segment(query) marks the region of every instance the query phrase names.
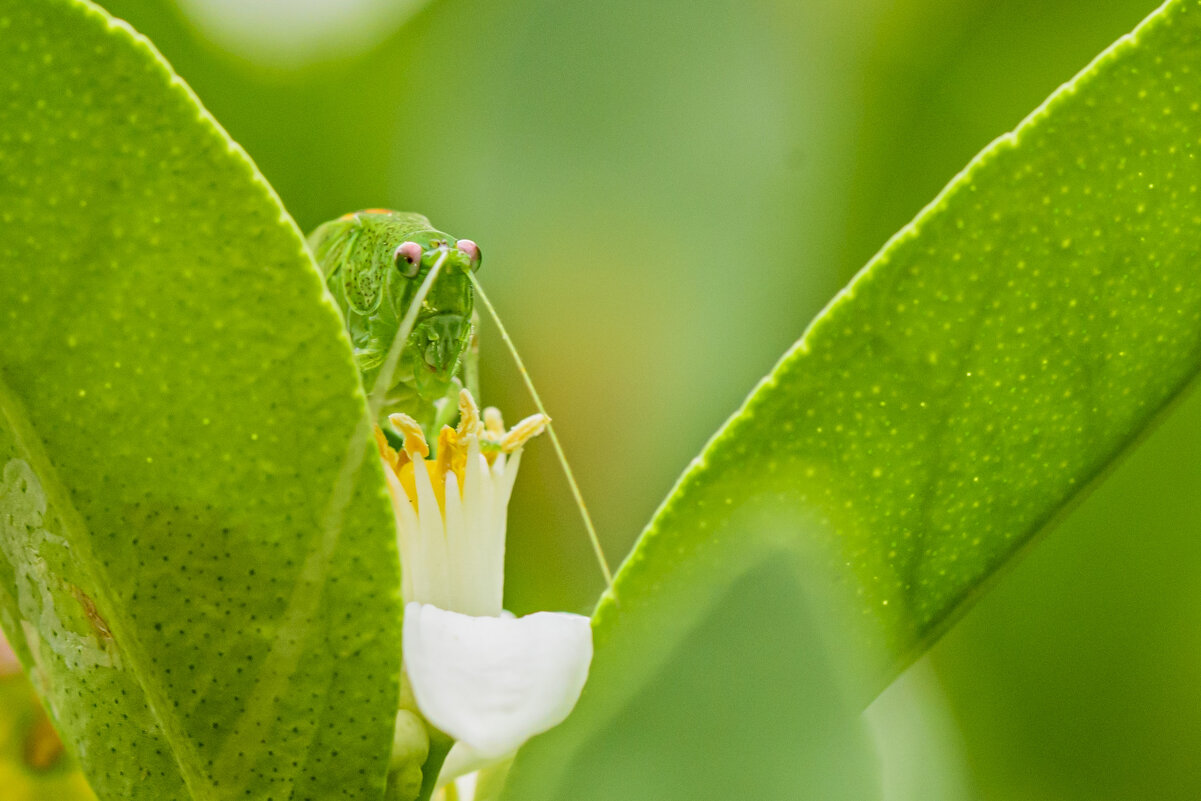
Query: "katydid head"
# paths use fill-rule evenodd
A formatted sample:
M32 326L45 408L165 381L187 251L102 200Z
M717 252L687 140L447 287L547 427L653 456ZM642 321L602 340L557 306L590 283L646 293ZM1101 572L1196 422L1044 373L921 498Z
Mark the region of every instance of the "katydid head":
M414 297L417 286L437 267L438 273L421 305L402 356L402 368L397 375L402 381L407 375L413 389L424 399L437 399L446 394L470 338L474 293L468 274L478 262L478 248L473 247L467 251L458 248L454 239L435 231L411 232L408 238L393 248L394 276L388 283L390 299L397 318L403 317Z
M372 208L347 214L318 228L308 240L334 298L342 312L366 386L373 387L378 377L384 377L389 398L410 397L412 406L403 410L419 417L448 395L471 340L474 300L472 276L481 264L480 248L474 241L456 238L434 229L423 215ZM380 372L394 350L390 368Z

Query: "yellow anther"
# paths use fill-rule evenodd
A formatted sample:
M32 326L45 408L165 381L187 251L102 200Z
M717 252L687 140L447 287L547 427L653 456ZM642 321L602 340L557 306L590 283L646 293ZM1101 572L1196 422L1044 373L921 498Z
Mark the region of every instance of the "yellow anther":
M482 429L479 409L468 389L464 388L460 391L459 400L460 421L456 432L461 436L468 435L478 435Z
M484 426L488 433L499 439L504 437L505 433L503 419L502 415L499 409L495 407L488 407L483 411Z
M459 443L459 436L457 431L447 426L443 426L439 434L435 464L438 474L443 475L449 469L452 458L452 452L456 450Z
M436 459L434 463L434 475L439 479L434 482L435 488L444 487L446 474L451 471L457 476L460 495L463 493L466 472L468 441L456 431L445 425L440 432ZM444 506L444 498L440 495L439 500L440 504Z
M428 456L430 451L421 427L412 417L402 413L395 413L389 416L390 423L404 436L404 451L412 458L424 458Z
M501 449L506 453L510 453L520 448L528 441L543 432L551 419L543 414L534 414L522 420L506 433L500 443Z
M491 468L502 454L515 452L531 439L544 431L551 419L543 414L535 414L522 420L509 431L505 430L500 412L494 407L485 408L482 418L478 407L469 391L464 388L459 394L460 422L457 428L443 426L439 433L435 458L428 458L431 451L422 428L414 418L402 413L389 415L390 422L403 437L403 451L398 453L391 445L382 430L376 428L375 437L382 458L396 475L410 502L418 504L414 462L424 461L439 508L445 513L445 486L448 473L455 473L460 498L464 494L469 449L472 443L478 443L480 454Z
M416 508L418 504L418 497L415 478L415 465L413 461L406 459L396 471L397 478L409 502Z
M399 469L400 464L400 456L390 444L381 428L376 424L373 432L380 455L383 460L394 472Z

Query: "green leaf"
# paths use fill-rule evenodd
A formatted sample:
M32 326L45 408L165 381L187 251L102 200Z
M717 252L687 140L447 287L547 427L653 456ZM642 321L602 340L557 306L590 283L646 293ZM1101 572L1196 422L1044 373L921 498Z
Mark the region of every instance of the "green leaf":
M260 175L145 40L85 2L0 0L0 573L0 621L101 799L366 798L381 797L398 697L400 623L399 574L392 519L377 460L369 458L364 400L341 324L296 228Z
M1194 0L1171 2L1056 93L1013 132L993 143L836 298L685 474L642 538L595 615L596 655L589 685L574 717L524 750L514 766L507 799L577 798L571 778L604 770L593 744L604 738L635 738L633 719L621 717L703 622L720 612L730 588L765 562L789 568L821 614L853 695L862 705L934 638L998 570L1068 508L1181 392L1201 367L1201 192L1201 5ZM648 762L663 771L692 760L696 752L670 740ZM769 647L795 636L785 614L763 604L758 612L777 622ZM749 770L742 797L771 789ZM638 786L637 771L628 770L622 791Z

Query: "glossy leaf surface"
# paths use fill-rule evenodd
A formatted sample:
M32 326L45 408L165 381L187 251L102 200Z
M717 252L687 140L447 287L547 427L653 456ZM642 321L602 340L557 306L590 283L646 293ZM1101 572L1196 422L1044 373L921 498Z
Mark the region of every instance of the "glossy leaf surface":
M143 38L83 2L0 0L0 531L0 621L101 799L368 798L382 795L398 691L400 624L398 562L382 477L369 455L361 390L340 323L294 225L253 166Z
M900 232L820 317L692 466L649 526L596 615L596 661L583 703L566 725L533 743L515 765L507 799L575 797L570 777L603 771L590 745L599 737L631 737L616 715L724 600L726 589L763 562L789 565L840 634L850 691L865 703L945 626L1005 563L1070 505L1186 386L1201 366L1201 285L1195 279L1201 244L1201 172L1196 159L1201 129L1201 6L1191 1L1171 3L1110 49L1007 136L993 143L909 226ZM789 615L763 605L775 635L764 648L795 636ZM743 787L748 797L771 788L749 769ZM671 764L675 745L665 744L656 764Z

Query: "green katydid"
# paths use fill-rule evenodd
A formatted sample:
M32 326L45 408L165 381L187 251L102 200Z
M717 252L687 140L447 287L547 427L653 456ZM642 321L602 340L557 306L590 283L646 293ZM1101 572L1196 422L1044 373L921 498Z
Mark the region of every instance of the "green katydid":
M430 442L458 408L457 395L464 385L478 397L478 319L473 305L477 296L489 312L513 357L539 412L546 416L545 408L503 324L475 278L481 263L481 248L472 240L458 239L433 228L428 219L420 214L368 208L320 225L308 238L309 247L343 316L365 388L379 404L376 414L401 411L421 423ZM549 416L547 431L577 503L607 585L611 585L611 573L582 496Z
M457 407L457 394L465 381L474 391L476 354L472 349L474 289L470 276L481 264L480 248L471 240L457 239L434 229L423 215L368 208L320 225L309 237L309 245L345 321L366 390L383 392L383 412L402 411L420 422L432 435ZM383 375L387 385L375 387L404 319L423 283L436 266L438 271L424 296L393 368Z

